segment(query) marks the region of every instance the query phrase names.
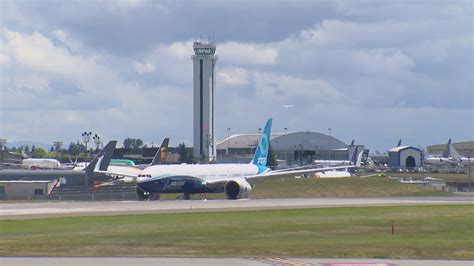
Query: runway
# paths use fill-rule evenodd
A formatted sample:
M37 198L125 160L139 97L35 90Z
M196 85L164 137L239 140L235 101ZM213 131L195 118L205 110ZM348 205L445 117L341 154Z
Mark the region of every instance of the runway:
M106 265L123 266L135 265L138 266L161 265L228 265L235 266L240 265L253 266L276 265L299 266L319 265L330 266L352 265L357 266L365 265L366 266L393 266L397 265L410 266L420 266L424 265L439 266L464 266L473 265L473 261L463 260L409 260L387 259L348 259L326 258L296 258L274 257L250 258L179 258L168 257L170 258L158 257L135 258L129 257L86 257L82 258L74 257L69 258L61 257L0 257L0 265L22 266L31 265L43 266L58 265L81 266L87 265L92 266Z
M391 197L387 198L316 198L304 199L300 198L284 199L259 199L237 200L174 200L152 201L145 202L141 201L109 201L75 202L49 202L27 203L0 203L0 220L15 219L46 218L74 216L93 216L114 215L137 214L166 213L197 212L222 211L255 210L280 209L307 208L342 207L373 206L393 206L426 205L465 204L473 204L474 197Z

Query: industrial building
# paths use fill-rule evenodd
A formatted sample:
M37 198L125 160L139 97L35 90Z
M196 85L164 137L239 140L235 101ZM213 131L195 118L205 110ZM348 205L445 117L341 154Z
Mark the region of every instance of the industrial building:
M421 150L417 148L410 146L400 146L391 149L388 151L389 161L389 166L393 169L412 169L418 167L423 167L423 154Z
M313 132L293 132L291 133L272 133L270 139L271 147L275 154L277 160L287 165L304 164L311 164L315 159L324 160L347 160L349 152L353 149L348 149L348 145L339 139L321 133ZM235 134L217 143L218 163L246 163L250 161L256 148L261 134ZM364 145L359 145L362 149Z
M215 131L214 119L215 83L215 65L218 58L215 54L216 46L214 43L208 43L194 42L194 55L192 56L193 64L193 112L194 116L193 127L193 133L194 157L198 160L211 162L216 160Z
M5 199L11 200L26 199L28 200L33 199L43 199L45 195L49 193L52 189L56 182L52 180L32 180L28 181L22 180L12 180L8 181L2 180L0 183L0 199L4 200Z

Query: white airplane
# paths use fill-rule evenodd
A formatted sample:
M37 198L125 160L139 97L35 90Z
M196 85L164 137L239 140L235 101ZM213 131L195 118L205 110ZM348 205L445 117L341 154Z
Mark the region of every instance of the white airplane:
M235 199L248 198L254 182L259 179L308 174L333 170L351 168L356 166L344 166L336 167L273 171L266 167L269 147L272 119L268 119L259 143L252 161L248 164L200 164L160 165L156 165L145 168L137 177L137 195L140 200L159 198L159 194L164 193L184 193L184 199L189 199L191 194L200 193L219 193L224 192L228 199ZM109 171L98 171L101 173L112 175L116 174Z
M323 178L335 178L350 177L355 176L355 169L353 168L347 168L342 171L340 170L333 170L322 172L318 172L314 174L314 175L316 179ZM348 162L349 165L354 165L352 166L360 167L363 153L358 151L359 146L356 146L352 154L351 158Z
M38 168L47 169L57 169L61 168L61 164L60 163L57 159L43 158L30 158L26 159L22 159L22 166L29 169L34 169Z
M447 144L446 146L446 150L441 156L439 155L435 155L427 154L424 158L424 163L432 165L454 165L456 164L454 160L451 159L453 158L449 158L449 147L451 144L451 139L449 139Z
M114 184L121 183L136 182L136 178L142 173L144 169L150 166L157 165L166 162L168 153L169 138L165 138L162 143L160 147L156 153L151 163L146 165L111 165L109 164L107 168L107 172L113 173L115 174L107 174L114 179L106 181L99 186L116 185Z
M350 165L351 163L352 155L349 155L347 160L314 160L314 164L316 164L322 166L335 166ZM360 158L362 158L363 149L362 151L359 151L360 155ZM353 139L351 143L349 146L354 146L354 141ZM359 165L360 167L360 164Z
M473 164L474 162L473 158L471 158L465 157L460 155L451 143L451 139L449 139L448 143L447 147L448 145L447 151L448 149L448 155L451 160L456 163L462 165Z

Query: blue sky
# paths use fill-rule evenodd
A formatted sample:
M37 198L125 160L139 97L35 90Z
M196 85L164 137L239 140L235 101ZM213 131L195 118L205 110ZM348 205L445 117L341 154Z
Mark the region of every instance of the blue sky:
M231 127L231 133L255 133L268 117L274 117L273 132L308 130L325 133L332 127L332 135L346 142L353 139L373 150L383 151L393 146L399 138L413 146L445 143L449 137L456 141L472 140L474 135L473 38L473 9L471 1L310 1L148 1L129 0L103 1L15 1L0 0L0 67L1 71L0 98L0 136L10 141L31 140L51 143L56 140L76 141L85 130L99 134L105 140L132 137L141 138L147 143L160 143L163 137L171 137L172 146L181 141L192 146L192 41L200 37L213 36L218 46L216 135L221 139L227 136L227 128ZM283 108L284 104L292 104L294 108Z

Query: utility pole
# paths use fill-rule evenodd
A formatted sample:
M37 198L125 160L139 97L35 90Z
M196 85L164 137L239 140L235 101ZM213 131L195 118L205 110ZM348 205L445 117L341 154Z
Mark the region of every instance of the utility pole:
M468 155L468 192L471 192L471 162L470 164L471 154L469 150Z
M81 134L83 138L83 142L85 143L86 151L87 155L88 153L88 144L90 141L90 137L92 134L92 132L84 132Z
M99 136L100 135L95 134L93 137L93 139L96 145L96 149L97 151L99 150L99 146L101 142L101 140Z

